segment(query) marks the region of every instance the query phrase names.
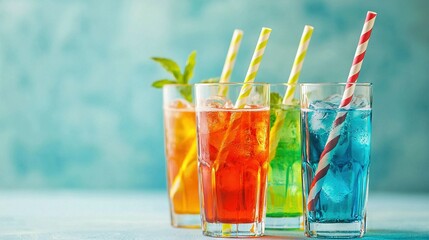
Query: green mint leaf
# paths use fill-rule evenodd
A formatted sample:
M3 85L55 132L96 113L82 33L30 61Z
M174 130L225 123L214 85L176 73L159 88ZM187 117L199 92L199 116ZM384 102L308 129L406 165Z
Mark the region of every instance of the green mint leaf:
M186 88L181 88L179 91L180 93L184 98L186 100L191 103L192 103L192 88L184 87Z
M178 64L174 61L170 59L157 57L152 57L152 60L159 63L161 66L175 77L176 81L180 83L182 80L182 76L180 68Z
M188 84L191 78L193 77L194 69L196 62L196 50L192 51L188 58L185 68L182 80L182 81L179 83Z
M270 106L277 106L281 105L282 101L283 100L281 95L280 94L276 92L272 92L271 94L270 92Z
M217 78L212 78L201 80L201 83L218 83L220 79L219 77L215 77Z
M174 80L162 79L163 80L158 80L152 83L152 86L156 88L162 88L164 85L169 84L175 84L178 82Z

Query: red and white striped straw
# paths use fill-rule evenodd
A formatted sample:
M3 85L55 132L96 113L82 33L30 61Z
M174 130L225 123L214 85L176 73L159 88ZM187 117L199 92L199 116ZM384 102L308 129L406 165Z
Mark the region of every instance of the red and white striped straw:
M347 115L347 111L339 111L333 124L333 127L329 135L324 149L320 157L315 176L312 181L307 201L307 209L312 212L320 194L323 184L325 178L330 166L331 152L337 146L340 136L340 132ZM340 109L349 109L351 104L355 87L355 83L358 78L371 34L377 14L374 12L369 11L367 14L360 38L349 74L347 82L341 102L339 106Z

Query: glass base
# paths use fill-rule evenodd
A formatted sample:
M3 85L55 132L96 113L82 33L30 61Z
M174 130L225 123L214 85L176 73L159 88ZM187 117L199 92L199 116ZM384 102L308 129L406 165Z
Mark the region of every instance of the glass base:
M201 228L201 219L200 214L183 214L171 213L171 223L173 227L182 228Z
M213 237L255 237L262 236L264 232L264 222L258 223L245 223L239 224L217 223L209 223L207 222L203 224L203 235Z
M306 227L305 232L306 236L310 237L327 238L351 238L362 237L365 232L365 225L364 221L357 221L359 222L345 223L308 223Z
M283 229L300 229L303 225L303 218L302 216L294 217L269 217L267 216L265 220L265 228L268 229L282 230Z

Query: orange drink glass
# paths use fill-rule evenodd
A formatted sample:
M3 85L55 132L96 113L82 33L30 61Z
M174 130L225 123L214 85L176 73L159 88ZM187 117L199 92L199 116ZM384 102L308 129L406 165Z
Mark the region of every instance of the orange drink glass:
M196 228L200 228L200 213L198 187L197 162L196 131L196 119L194 106L190 99L186 100L183 96L192 96L193 89L193 85L164 85L163 90L164 120L166 161L167 171L167 180L171 218L171 224L175 227Z
M246 106L237 109L233 104L239 96L243 84L223 84L196 84L196 100L198 147L198 157L202 227L204 235L216 237L239 237L262 236L264 229L266 185L269 153L269 84L253 83L247 84L251 94L246 98ZM221 89L227 88L227 95L222 97Z

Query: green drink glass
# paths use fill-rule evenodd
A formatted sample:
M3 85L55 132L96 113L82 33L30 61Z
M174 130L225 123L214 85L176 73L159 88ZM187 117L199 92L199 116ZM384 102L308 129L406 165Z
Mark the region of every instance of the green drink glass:
M299 94L295 92L296 84L271 84L270 95L270 159L268 174L267 197L266 222L266 229L293 229L302 228L303 220L303 211L301 169L301 146L300 123L300 113ZM292 98L288 101L283 101L283 97L287 90L294 93Z

